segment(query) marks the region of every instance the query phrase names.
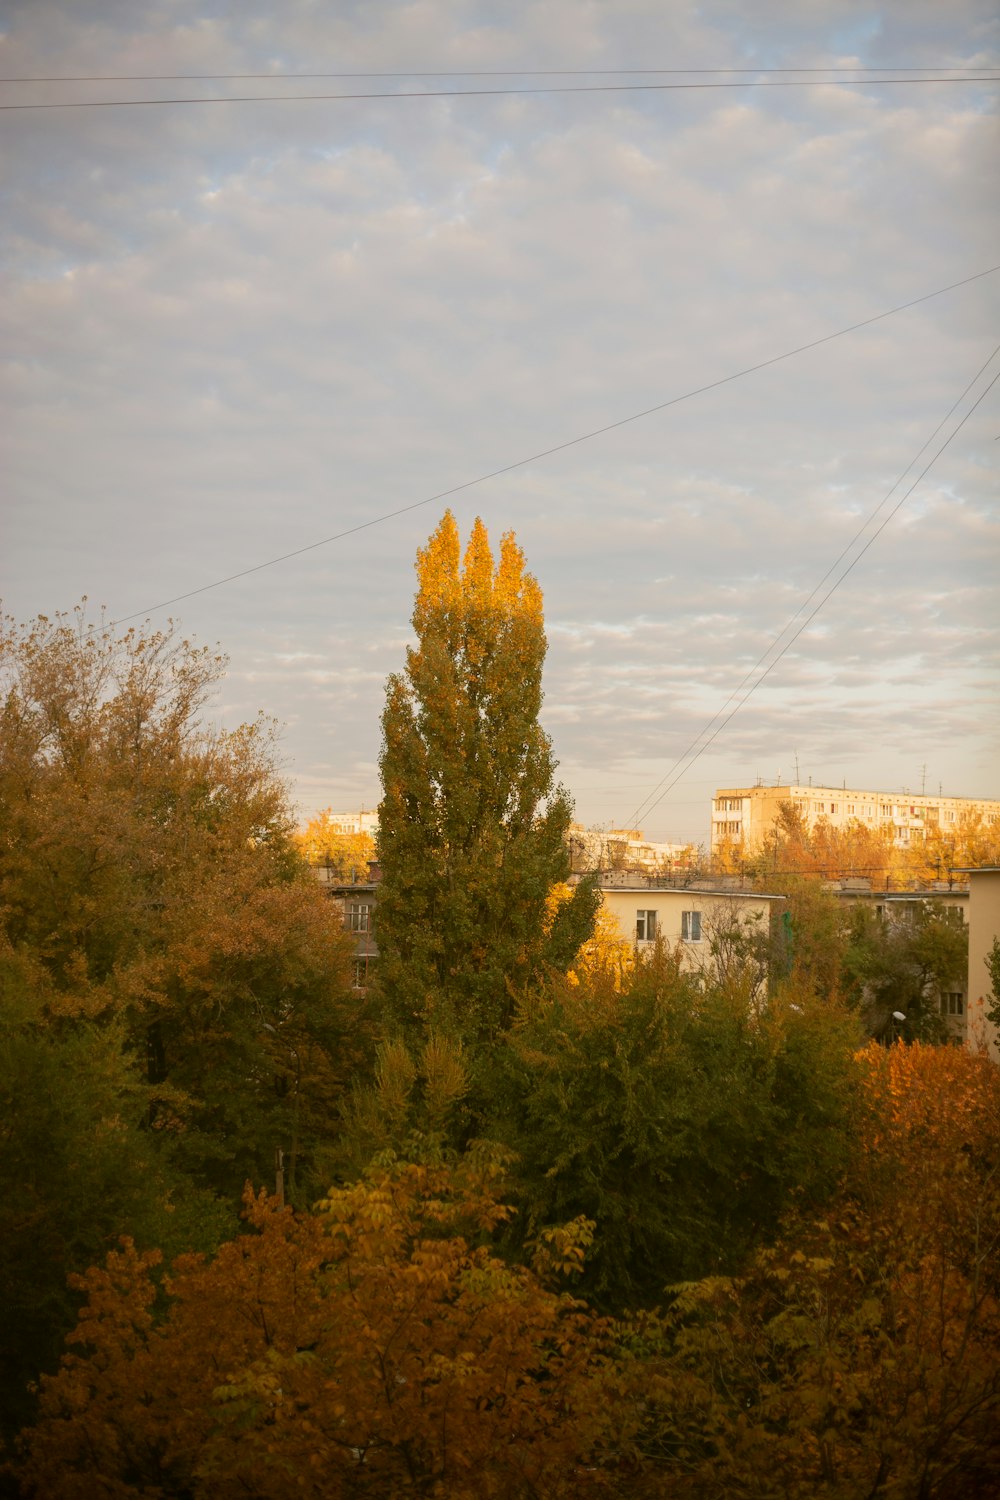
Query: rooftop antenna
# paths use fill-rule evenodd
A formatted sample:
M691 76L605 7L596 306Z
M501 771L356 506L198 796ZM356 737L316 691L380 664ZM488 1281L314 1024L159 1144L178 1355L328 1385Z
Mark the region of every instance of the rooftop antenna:
M927 767L925 763L921 769L921 795L925 795L926 785L926 775Z
M800 775L798 753L796 750L795 755L795 781L798 785L800 781Z

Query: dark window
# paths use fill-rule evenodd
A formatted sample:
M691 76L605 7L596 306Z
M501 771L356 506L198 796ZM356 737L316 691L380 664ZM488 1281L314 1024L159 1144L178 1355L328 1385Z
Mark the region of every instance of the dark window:
M640 942L655 940L656 932L656 910L638 910L636 921L636 940Z
M352 903L348 910L348 920L347 924L352 931L359 932L367 932L370 927L370 920L371 906L366 903Z
M682 940L689 942L701 942L701 911L682 911Z

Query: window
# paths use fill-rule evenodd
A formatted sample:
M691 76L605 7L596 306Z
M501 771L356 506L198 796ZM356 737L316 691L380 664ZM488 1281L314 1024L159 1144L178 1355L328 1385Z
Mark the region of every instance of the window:
M347 924L352 932L367 932L370 928L370 921L371 905L366 903L352 903L348 910L348 919Z
M941 995L941 1014L952 1016L960 1016L964 1014L964 998L962 992L952 992Z
M701 942L701 911L682 911L682 940L688 942Z
M650 942L656 939L656 910L638 910L636 921L636 942Z

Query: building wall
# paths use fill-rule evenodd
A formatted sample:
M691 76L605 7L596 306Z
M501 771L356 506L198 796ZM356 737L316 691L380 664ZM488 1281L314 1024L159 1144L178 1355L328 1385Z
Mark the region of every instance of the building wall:
M735 906L741 917L756 916L766 931L771 907L781 897L754 893L686 888L665 889L642 885L601 889L604 908L615 919L621 936L630 943L638 942L640 948L650 946L659 935L669 947L680 946L684 968L700 969L709 957L709 941L713 925L730 919ZM653 913L652 930L649 921L649 913Z
M713 800L711 845L713 852L728 841L754 846L764 843L772 832L783 802L790 802L800 810L809 828L823 817L834 827L845 827L856 821L874 830L891 831L894 843L902 848L921 841L928 830L957 831L964 817L981 816L986 823L1000 823L1000 801L921 795L908 792L788 785L718 789Z
M968 870L970 889L968 913L969 938L968 1001L967 1045L975 1049L985 1046L994 1061L1000 1062L1000 1036L996 1027L987 1020L986 1013L992 1003L990 976L984 963L995 939L1000 937L1000 869Z

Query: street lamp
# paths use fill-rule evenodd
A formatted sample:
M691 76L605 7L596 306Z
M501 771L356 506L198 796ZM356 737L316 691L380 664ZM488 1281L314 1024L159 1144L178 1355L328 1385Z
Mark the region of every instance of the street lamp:
M898 1010L893 1010L892 1015L893 1024L892 1031L892 1040L895 1042L898 1038L898 1027L897 1023L905 1022L906 1018L905 1014Z

